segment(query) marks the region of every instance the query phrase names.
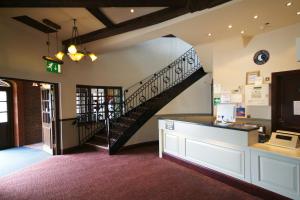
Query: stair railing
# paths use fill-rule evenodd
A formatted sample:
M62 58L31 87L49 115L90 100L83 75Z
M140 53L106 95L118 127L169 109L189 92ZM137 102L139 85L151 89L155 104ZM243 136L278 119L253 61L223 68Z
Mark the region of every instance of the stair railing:
M95 133L104 128L105 128L105 125L103 121L96 120L85 122L86 118L83 118L85 119L79 117L75 120L74 125L76 125L78 134L79 145L81 145L88 141L89 139L95 135Z
M169 65L161 70L153 74L142 81L139 82L124 91L124 114L125 114L144 103L148 100L160 94L171 87L176 85L181 82L190 75L197 70L202 67L200 64L199 59L194 49L195 48L191 48L177 59ZM140 85L137 90L137 85Z
M111 143L110 140L110 120L108 116L105 121L106 129L107 137L108 151L110 148Z

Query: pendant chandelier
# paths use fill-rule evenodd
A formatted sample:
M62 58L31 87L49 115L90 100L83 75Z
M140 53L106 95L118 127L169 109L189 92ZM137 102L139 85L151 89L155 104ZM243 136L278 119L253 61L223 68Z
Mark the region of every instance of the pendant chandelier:
M77 40L79 34L78 33L78 29L76 25L76 19L73 19L73 21L72 36L71 43L67 49L68 51L68 55L71 60L77 62L81 60L84 56L89 56L93 63L97 58L97 56L93 53L86 51L86 49L80 50L79 47L80 42L78 41Z

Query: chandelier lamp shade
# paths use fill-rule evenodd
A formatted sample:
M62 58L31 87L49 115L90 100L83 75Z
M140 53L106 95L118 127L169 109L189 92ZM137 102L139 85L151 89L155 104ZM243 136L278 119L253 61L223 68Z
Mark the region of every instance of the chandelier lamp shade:
M85 56L89 56L93 63L96 59L97 59L97 57L94 53L88 52L84 49L85 50L80 50L80 45L79 47L80 42L77 41L78 35L78 29L76 25L76 19L73 19L73 23L72 34L71 44L69 45L67 49L68 53L67 54L72 61L79 62ZM59 55L57 54L57 56L61 56Z

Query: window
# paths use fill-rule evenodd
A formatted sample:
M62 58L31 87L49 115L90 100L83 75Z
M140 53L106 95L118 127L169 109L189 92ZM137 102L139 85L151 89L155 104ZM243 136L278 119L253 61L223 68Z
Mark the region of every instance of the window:
M121 116L122 112L122 91L121 87L105 87L101 86L97 87L93 86L77 86L76 95L76 112L78 120L81 122L99 121L104 120L108 117L111 119L116 118Z
M7 106L8 102L7 101L7 92L5 91L0 91L0 123L4 123L8 122L8 112L7 108L8 110Z

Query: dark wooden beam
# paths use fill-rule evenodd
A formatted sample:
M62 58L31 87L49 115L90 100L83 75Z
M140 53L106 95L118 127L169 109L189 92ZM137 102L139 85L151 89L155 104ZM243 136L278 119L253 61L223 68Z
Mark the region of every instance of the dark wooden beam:
M118 24L117 23L115 27L111 28L106 28L98 30L82 35L77 38L77 41L80 41L80 43L86 43L101 39L119 34L142 28L160 23L176 17L180 16L189 12L186 8L167 8L160 10L140 17L127 21ZM71 43L71 39L70 39L63 41L64 46L65 45L69 45Z
M101 29L82 35L77 38L77 41L81 41L78 43L86 43L101 39L119 34L131 31L142 28L160 23L171 19L180 16L189 12L193 12L210 8L230 1L232 0L186 0L184 7L178 8L171 8L171 7L160 10L140 17L127 21L117 24L114 27ZM63 41L63 45L68 45L71 43L71 39Z
M195 12L200 10L204 10L205 9L214 7L230 1L232 0L200 0L202 1L198 0L188 0L187 5L187 6L190 11L191 12Z
M115 25L102 11L101 12L99 8L95 7L89 7L87 8L86 8L89 12L101 22L105 25L105 26L110 28L115 26Z
M57 30L60 30L61 28L61 26L50 20L46 18L42 20L43 22L44 23L48 26L53 28Z
M0 7L182 7L186 5L187 0L1 0L0 3Z
M47 26L42 23L40 23L40 22L25 15L21 16L13 17L13 19L14 19L25 24L29 26L45 33L52 33L57 32L57 31Z

